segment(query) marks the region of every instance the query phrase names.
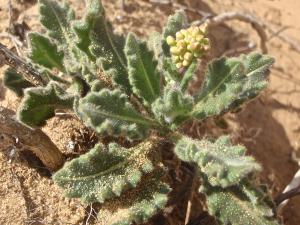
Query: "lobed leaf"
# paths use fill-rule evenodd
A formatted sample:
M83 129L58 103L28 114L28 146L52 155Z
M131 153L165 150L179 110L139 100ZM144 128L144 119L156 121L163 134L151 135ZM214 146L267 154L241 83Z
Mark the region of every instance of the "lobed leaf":
M146 43L138 41L136 37L131 32L127 38L125 48L125 54L127 58L129 74L129 80L132 87L133 92L142 99L145 105L150 105L153 101L159 97L160 91L160 77L157 71L157 62L153 60L153 53L148 50Z
M101 134L105 134L117 136L125 136L130 139L140 139L146 136L150 127L158 125L154 120L144 117L140 113L136 111L129 101L127 96L117 89L113 91L106 89L102 89L101 91L96 93L94 92L89 93L88 95L80 100L75 108L79 117L85 122L87 126L91 127Z
M205 192L207 201L207 205L209 213L217 218L221 224L228 225L226 224L239 225L280 225L274 217L274 214L272 208L272 204L268 198L269 198L260 188L255 188L253 184L243 183L238 186L233 187L224 189L216 187L207 187Z
M145 178L136 188L126 192L118 198L113 199L103 204L98 214L98 220L100 224L115 225L126 225L146 223L149 219L157 213L164 208L167 203L168 199L168 194L171 190L168 185L160 181L162 176L158 173L152 173Z
M71 21L75 19L75 15L73 10L69 8L68 4L61 5L57 2L52 0L39 0L40 17L41 16L40 20L43 26L47 28L48 34L51 38L55 39L59 44L63 45L63 48L70 47L68 46L73 45L74 39L74 35L70 29L71 25Z
M73 23L75 23L75 15L73 10L66 4L60 4L59 2L51 0L39 0L40 13L41 17L40 20L42 24L47 30L47 34L57 45L58 49L64 51L64 65L67 70L70 74L76 74L80 71L83 66L92 66L92 63L88 60L89 52L84 52L84 49L80 49L77 44L78 40L77 36L72 26Z
M271 57L257 53L252 53L248 55L244 55L239 58L222 58L214 61L209 65L204 85L197 98L197 103L194 108L192 114L194 117L201 120L211 116L215 116L228 111L240 105L246 101L257 96L262 89L266 87L268 70L275 61Z
M18 97L22 97L24 94L24 90L27 88L35 86L30 82L23 78L24 77L13 69L10 68L6 70L4 74L3 81L4 86L6 87L15 93Z
M114 143L109 145L108 148L101 144L97 145L89 152L65 164L63 168L54 174L53 178L56 183L65 189L65 192L68 197L79 198L79 197L85 202L99 202L103 203L106 200L120 195L126 190L136 187L142 178L143 174L149 173L153 171L158 159L156 158L159 153L155 151L156 144L150 141L146 141L130 149L126 149Z
M127 93L131 93L130 84L129 84L127 67L126 60L123 50L124 49L125 41L123 37L118 35L114 34L110 25L106 20L104 10L100 0L89 0L88 5L86 18L86 23L85 27L89 30L90 47L89 48L92 54L98 61L101 65L103 70L107 76L111 77L116 85ZM88 33L85 30L84 33Z
M200 141L191 139L187 137L181 138L176 145L175 152L180 159L184 161L196 163L204 177L206 177L210 185L215 186L219 186L223 188L239 184L242 180L252 173L259 171L260 167L251 156L245 156L246 149L242 146L233 146L230 144L230 140L228 136L223 136L213 143L207 140L202 140Z
M67 94L58 84L54 82L50 82L46 87L40 87L30 88L26 89L24 98L22 100L21 105L18 110L17 116L20 121L25 124L33 127L40 126L44 125L46 120L54 116L56 109L72 109L73 104L74 100L74 95Z
M56 68L64 72L65 70L63 62L64 57L64 53L60 51L58 51L56 44L52 43L48 38L40 34L36 33L29 33L28 36L29 48L29 52L28 57L35 63L50 69Z
M177 126L178 125L190 118L190 111L192 110L193 106L193 98L187 94L182 93L179 87L173 86L166 86L164 92L164 94L152 104L152 110L154 114L158 120L162 120L164 123L171 124L176 128Z

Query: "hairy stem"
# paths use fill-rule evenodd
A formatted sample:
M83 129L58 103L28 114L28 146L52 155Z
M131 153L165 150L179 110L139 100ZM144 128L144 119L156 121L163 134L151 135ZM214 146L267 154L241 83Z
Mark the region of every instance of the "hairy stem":
M23 145L33 152L43 163L50 171L55 171L59 169L63 165L64 161L64 156L46 134L39 129L34 130L23 125L14 119L13 117L15 114L14 112L6 108L0 107L0 133L13 137L17 137L22 145Z

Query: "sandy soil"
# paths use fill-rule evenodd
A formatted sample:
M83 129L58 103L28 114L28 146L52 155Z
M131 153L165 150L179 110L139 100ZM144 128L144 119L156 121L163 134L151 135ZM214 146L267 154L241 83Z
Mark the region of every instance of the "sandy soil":
M300 54L295 51L286 43L276 37L271 37L267 44L270 54L275 57L276 63L270 76L270 86L260 97L244 107L241 112L227 115L222 123L214 121L209 121L204 125L196 126L191 135L195 137L201 137L205 135L216 136L222 133L230 134L233 138L234 142L244 144L252 155L263 165L261 180L271 188L274 197L289 183L298 168L297 163L292 160L292 153L299 153L300 149L300 94L299 90L300 80L299 74L300 68ZM23 224L44 224L48 225L65 224L94 224L94 222L86 222L90 208L76 200L70 200L63 197L61 190L50 180L49 176L34 166L22 155L8 159L13 146L9 145L0 145L0 154L0 224L8 225ZM253 14L269 26L277 30L286 26L283 34L300 43L299 31L300 25L297 21L300 17L300 2L293 0L246 0L242 1L226 0L183 0L189 7L212 13L220 13L226 11L239 11ZM154 31L159 31L166 20L168 15L175 10L170 6L155 4L139 0L128 0L127 7L124 12L115 1L103 0L107 10L107 14L115 26L117 31L126 32L132 31L144 36ZM237 49L252 41L258 44L258 37L250 26L236 21L216 28L211 34L214 44L214 49L210 57L220 56L233 49ZM88 134L76 119L65 118L53 118L43 129L52 139L62 151L69 153L68 143L75 141L89 140ZM25 21L33 31L40 29L37 19L37 8L32 1L14 0L12 4L20 22ZM300 198L295 198L284 209L281 215L284 225L300 225ZM0 105L15 110L20 100L0 86ZM0 0L0 32L6 31L8 25L7 0ZM72 0L75 9L78 14L82 13L84 2ZM159 223L157 218L152 224L183 224L183 218L179 218L177 222L167 222ZM12 42L8 39L0 37L0 42L12 47ZM190 19L202 19L197 14L189 13ZM194 209L192 217L199 216ZM212 224L204 221L200 224ZM1 68L0 75L5 70ZM197 81L193 87L197 88Z

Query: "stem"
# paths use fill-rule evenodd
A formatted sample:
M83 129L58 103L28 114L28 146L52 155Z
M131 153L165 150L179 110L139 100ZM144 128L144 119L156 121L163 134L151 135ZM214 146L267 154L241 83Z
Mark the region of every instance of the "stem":
M14 112L6 108L0 107L0 133L10 136L18 138L21 144L25 146L35 154L43 163L50 171L55 171L59 169L63 165L64 161L64 156L46 134L39 129L34 130L30 128L25 126L14 119L13 117L15 114Z

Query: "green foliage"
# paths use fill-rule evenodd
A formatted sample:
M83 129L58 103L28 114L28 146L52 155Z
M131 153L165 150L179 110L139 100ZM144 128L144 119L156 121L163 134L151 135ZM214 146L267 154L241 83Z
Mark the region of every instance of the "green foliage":
M170 17L162 33L155 33L144 42L130 32L126 37L115 33L106 18L104 9L100 0L88 0L85 15L77 20L71 7L53 0L39 0L41 23L46 29L45 34L29 33L29 60L42 75L46 83L45 87L34 87L19 74L11 70L6 71L4 78L5 85L20 96L25 94L18 112L18 119L28 126L35 127L44 125L48 119L55 115L55 109L73 110L83 123L102 136L109 136L105 140L116 140L118 144L98 144L87 153L66 163L53 177L55 183L62 187L68 197L81 198L85 203L102 202L98 216L100 224L117 225L126 225L144 223L167 204L169 189L165 177L164 161L160 157L161 151L159 142L172 142L175 147L174 151L180 160L193 164L202 182L202 192L206 194L208 210L224 225L231 225L277 224L271 210L271 202L253 181L260 167L251 156L245 156L245 147L231 145L228 137L221 137L215 141L190 139L182 134L183 123L195 119L201 120L227 112L255 97L267 84L268 71L274 60L269 56L253 53L236 58L222 58L214 60L209 64L203 86L195 95L191 95L188 88L196 73L199 64L197 60L209 49L209 40L206 35L207 24L197 27L188 25L185 14L181 11ZM122 147L120 143L132 146L129 148Z
M149 51L146 44L138 41L134 34L129 34L126 42L125 49L125 53L127 58L130 84L132 85L132 89L134 93L138 96L142 98L145 105L149 105L159 97L160 91L160 77L156 69L157 62L153 61L153 53Z
M186 120L190 118L189 114L193 107L193 99L190 95L182 93L179 87L173 86L166 86L164 92L164 94L152 104L152 109L157 119L161 121L170 125L173 125L173 128L175 128L180 124Z
M171 190L168 185L163 182L157 181L161 179L161 174L158 172L151 174L144 179L137 188L129 191L123 195L119 198L113 199L103 204L98 214L98 220L100 224L121 225L130 225L134 222L138 224L147 222L151 217L164 208L167 203L168 199L167 195Z
M269 197L259 188L254 188L255 185L251 184L243 183L238 186L231 187L231 188L224 189L217 187L207 187L205 192L207 200L207 204L210 214L216 216L221 224L228 225L226 224L239 225L276 225L280 224L274 218L274 214L272 208L272 202L270 202Z
M163 39L166 40L168 36L175 36L177 32L184 28L188 25L187 20L186 14L182 10L178 11L173 15L169 17L167 22L163 30Z
M5 71L3 80L4 86L11 90L11 91L15 92L18 97L22 97L24 94L24 89L34 86L34 85L25 79L24 79L22 75L18 73L14 70L10 68Z
M268 56L257 53L252 53L248 55L244 55L239 58L223 58L215 60L209 65L204 85L197 97L197 103L194 108L192 114L196 119L204 119L211 116L219 115L232 109L240 105L246 101L258 95L261 90L267 86L267 76L269 67L273 64L274 59Z
M91 127L101 134L106 134L116 136L124 136L130 139L140 139L146 136L150 127L153 126L157 126L157 122L149 118L145 117L135 110L133 106L129 101L128 97L119 90L118 89L111 91L107 89L104 89L97 93L90 93L85 97L81 99L76 107L77 113L80 118L85 122L87 126Z
M90 44L89 48L94 57L96 57L106 75L107 76L112 78L113 82L117 85L127 93L131 93L128 77L128 72L126 60L124 53L124 49L125 41L123 37L118 35L114 34L110 25L106 20L104 10L101 4L98 0L90 0L88 6L86 20L88 24L84 26L89 28L89 32Z
M56 44L52 43L48 38L38 33L29 33L28 36L29 46L30 52L28 56L33 62L50 69L56 68L60 70L61 71L65 71L64 65L63 62L64 56L63 52L57 50L57 48Z
M251 173L259 171L260 167L251 156L245 156L245 148L242 146L231 146L229 137L224 136L213 142L206 140L194 140L188 137L184 137L178 141L175 148L175 152L180 159L187 162L192 162L196 164L201 172L212 186L219 186L224 188L238 184Z
M55 115L55 109L71 109L73 105L74 95L67 94L58 84L54 82L50 82L47 86L48 87L30 88L26 89L24 97L18 110L18 119L23 123L29 126L35 127L45 124L45 121Z
M182 79L180 83L180 86L182 91L186 91L188 87L189 83L192 79L194 77L196 70L197 72L198 66L198 64L195 60L194 62L192 62L190 66L187 69L184 74Z
M103 144L97 144L94 148L84 155L65 164L65 166L53 176L54 181L59 185L65 188L66 196L80 198L85 202L93 202L97 201L102 203L106 200L118 196L120 196L123 191L130 188L136 187L140 181L143 175L151 172L154 170L157 159L154 158L160 154L155 151L155 143L148 141L130 149L126 149L114 143L109 145L107 149Z

